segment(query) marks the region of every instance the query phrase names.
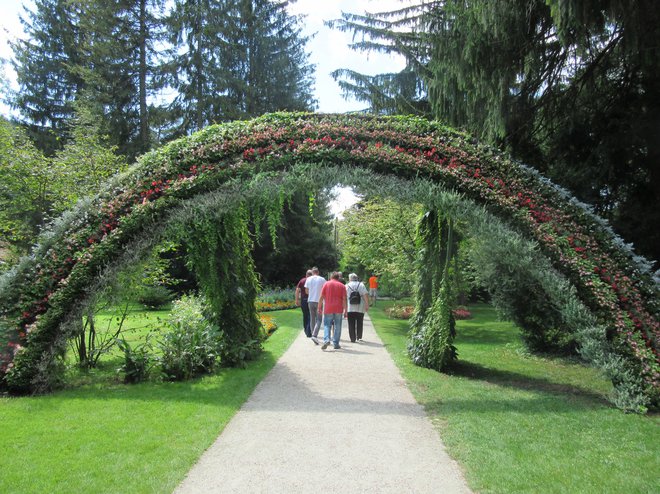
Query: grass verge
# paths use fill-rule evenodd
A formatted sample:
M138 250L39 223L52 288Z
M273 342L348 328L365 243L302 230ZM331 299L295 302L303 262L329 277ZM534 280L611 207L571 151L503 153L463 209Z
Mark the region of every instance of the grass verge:
M171 493L201 454L213 441L298 334L299 310L270 313L280 327L264 344L265 351L245 369L224 369L214 375L188 382L144 383L131 386L102 382L39 397L0 398L0 422L3 426L0 441L0 493L59 493L82 492L107 493Z
M407 321L389 319L383 312L389 303L380 301L378 306L369 312L379 335L407 381L415 397L424 407L438 429L449 452L462 466L471 489L483 493L660 493L660 421L658 416L627 415L609 405L605 399L612 385L595 370L567 360L546 358L530 355L520 341L518 329L511 323L499 321L493 308L483 305L471 307L474 319L457 321L457 346L460 358L447 375L414 366L406 355Z

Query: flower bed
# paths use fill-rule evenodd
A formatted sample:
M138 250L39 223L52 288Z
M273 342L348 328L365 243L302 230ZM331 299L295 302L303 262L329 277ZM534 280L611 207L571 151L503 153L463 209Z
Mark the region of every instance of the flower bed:
M292 289L286 289L273 288L265 290L259 294L255 302L256 310L260 312L283 310L295 308L297 307L295 303L295 291Z
M401 319L405 320L410 319L414 310L414 306L410 305L394 305L391 307L384 310L387 316L393 319Z
M270 302L257 300L255 304L256 310L259 312L264 312L282 310L291 309L297 307L294 301L287 301L283 300Z
M278 327L273 318L266 314L259 314L259 318L262 326L264 330L266 337L269 337Z
M464 306L460 306L458 307L452 311L453 315L456 320L465 320L470 319L472 318L472 314L468 308Z

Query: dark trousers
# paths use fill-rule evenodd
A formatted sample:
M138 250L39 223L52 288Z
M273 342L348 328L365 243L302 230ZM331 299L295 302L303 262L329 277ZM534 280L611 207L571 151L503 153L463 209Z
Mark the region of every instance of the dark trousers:
M310 319L310 313L307 299L301 299L301 307L303 315L303 328L306 336L309 337L311 336Z
M351 342L355 342L357 338L358 339L362 340L363 334L363 327L364 313L360 312L348 312L348 321L349 335Z

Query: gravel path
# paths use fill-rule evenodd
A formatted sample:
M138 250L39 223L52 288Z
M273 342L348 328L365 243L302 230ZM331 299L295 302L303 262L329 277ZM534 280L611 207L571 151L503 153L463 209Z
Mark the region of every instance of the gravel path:
M421 406L417 404L369 320L365 318L364 342L351 343L348 339L347 322L343 324L341 349L323 351L301 333L214 443L202 456L175 492L186 493L470 493L458 467L447 455L441 440Z

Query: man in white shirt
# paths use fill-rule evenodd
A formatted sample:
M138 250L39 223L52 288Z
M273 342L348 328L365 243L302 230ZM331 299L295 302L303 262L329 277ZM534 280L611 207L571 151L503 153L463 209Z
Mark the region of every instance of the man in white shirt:
M318 304L320 297L322 288L326 281L323 277L319 276L319 271L317 267L312 267L312 276L308 277L304 285L306 293L308 294L308 305L310 313L310 328L312 332L311 340L317 345L319 344L318 339L322 318L318 316Z

